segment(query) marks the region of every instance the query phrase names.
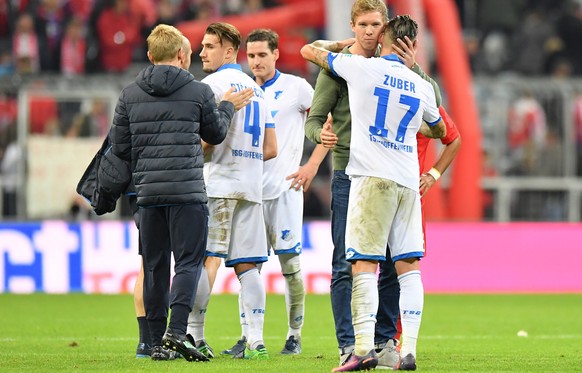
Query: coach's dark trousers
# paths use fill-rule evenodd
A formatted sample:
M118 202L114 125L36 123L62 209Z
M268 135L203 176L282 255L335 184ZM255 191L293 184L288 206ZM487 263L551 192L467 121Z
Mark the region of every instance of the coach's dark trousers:
M186 334L188 316L193 306L206 248L208 229L208 209L206 204L190 204L184 205L144 208L140 208L140 240L142 244L142 254L144 269L144 304L153 346L161 345L162 338L166 328L168 312L168 306L172 309L169 328L180 334ZM172 252L174 256L174 276L170 287L170 269Z

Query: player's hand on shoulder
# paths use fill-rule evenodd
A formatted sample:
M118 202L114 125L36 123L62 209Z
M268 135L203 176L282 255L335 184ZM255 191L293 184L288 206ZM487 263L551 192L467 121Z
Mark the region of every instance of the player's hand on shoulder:
M252 88L247 88L238 92L235 92L235 88L231 87L224 95L222 99L223 101L227 101L232 103L235 107L235 112L241 109L250 103L253 96L254 92Z

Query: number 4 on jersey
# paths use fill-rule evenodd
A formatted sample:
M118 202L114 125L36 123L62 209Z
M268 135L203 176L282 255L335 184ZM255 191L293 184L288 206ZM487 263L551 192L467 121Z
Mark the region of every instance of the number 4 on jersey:
M260 122L260 115L259 102L253 101L248 105L246 106L245 111L244 132L252 135L252 147L259 147L259 142L261 133ZM252 121L250 120L252 116Z
M385 124L387 117L388 102L390 94L390 90L384 88L376 87L373 94L378 97L378 102L374 126L370 126L369 129L370 134L374 136L378 136L386 138L388 135L388 129L385 128ZM408 125L417 112L420 105L420 100L417 98L405 95L400 95L399 103L408 106L409 108L401 120L398 127L395 139L398 142L404 142L405 135Z

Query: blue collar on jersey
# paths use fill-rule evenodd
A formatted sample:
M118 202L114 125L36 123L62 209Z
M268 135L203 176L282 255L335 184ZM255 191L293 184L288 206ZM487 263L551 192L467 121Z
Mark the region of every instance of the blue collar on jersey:
M216 70L219 71L220 71L224 69L230 68L242 71L242 68L240 64L225 64Z
M279 70L278 71L276 68L274 77L265 82L262 86L261 84L261 88L264 92L265 88L266 88L274 84L276 80L280 77L281 74ZM256 81L256 78L255 79Z
M399 62L403 64L405 63L395 54L393 52L392 54L381 56L381 58L391 61Z

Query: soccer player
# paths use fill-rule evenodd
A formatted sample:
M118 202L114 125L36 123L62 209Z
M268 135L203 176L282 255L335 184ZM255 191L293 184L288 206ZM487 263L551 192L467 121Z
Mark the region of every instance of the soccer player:
M225 140L221 145L206 147L207 188L210 216L207 251L206 268L201 277L195 304L189 318L188 333L198 348L209 356L213 355L204 338L204 319L217 269L220 264L220 258L224 258L226 267L233 267L241 285L240 298L248 326L248 339L244 351L234 357L252 359L265 359L269 356L263 340L263 328L266 298L264 285L260 277L257 265L267 260L267 241L262 209L262 190L263 162L278 155L275 127L263 90L242 69L236 61L241 39L239 31L229 23L212 23L205 30L200 55L204 71L211 74L202 80L219 96L234 86L238 91L249 87L255 92L251 104L236 114Z
M419 171L416 137L418 131L431 138L442 138L447 132L438 110L434 91L431 85L406 67L393 51L392 45L399 38L412 33L407 30L417 29L417 24L407 16L400 16L390 21L383 38L381 58L367 59L363 57L329 52L329 50L341 50L342 43L318 41L303 47L300 53L307 59L345 79L348 85L351 111L353 115L350 157L346 171L352 180L348 206L346 230L346 258L352 262L353 279L352 296L352 316L356 341L354 355L344 364L333 371L351 371L374 368L378 362L374 346L374 330L378 305L378 287L375 274L380 260L386 260L388 244L400 286L400 313L403 331L400 358L397 369L416 370L416 343L420 326L424 295L418 262L424 252L418 175Z
M308 186L317 171L317 166L312 172L308 172L309 163L300 170L300 163L303 150L304 137L304 124L312 101L313 89L305 79L276 70L276 62L279 58L278 35L271 30L259 29L253 31L247 36L246 45L247 61L256 81L264 91L275 121L278 143L278 157L265 162L263 173L263 206L268 246L279 258L282 273L286 281L285 296L289 328L282 354L301 354L301 331L304 319L305 290L300 263L300 255L302 247L303 191L301 187L297 188L292 187L296 176L288 177L297 173L306 175L297 177L297 183ZM235 354L246 338L245 317L240 317L244 332L241 341L224 353ZM319 144L313 151L326 154L327 150Z
M332 149L333 163L331 232L334 246L332 261L332 276L330 290L331 301L340 358L340 365L344 363L351 357L355 342L351 310L347 305L351 303L352 287L352 266L345 258L345 232L348 200L351 182L345 172L350 154L351 115L349 105L348 89L345 81L323 69L318 76L312 105L305 127L306 137L317 144L325 144L327 134L338 142ZM352 6L350 25L355 37L354 44L344 49L342 53L372 57L378 54L378 41L388 21L388 10L382 0L356 0ZM398 315L399 287L394 268L389 266L383 274L386 285L381 301L384 308L389 315L386 320L386 331L394 337L396 333L396 322ZM380 352L381 361L386 360L385 366L391 366L397 362L396 340L390 339L377 346ZM327 122L329 112L333 116L333 124Z
M221 103L217 108L212 91L207 85L197 81L183 66L189 66L191 55L190 44L176 28L166 25L157 25L147 38L148 58L152 64L141 71L135 81L124 88L117 103L110 136L112 154L130 163L139 209L140 238L144 270L143 297L152 345L151 358L155 360L169 360L169 353L164 347L178 352L190 361L204 361L208 359L187 340L186 331L188 316L192 308L206 246L208 210L202 170L203 166L201 139L217 145L225 138L237 105L232 99L237 97L246 104L253 94L250 90L231 96L233 90L226 92L223 99L232 101ZM172 253L175 261L173 282L170 281L170 266ZM172 312L168 321L168 305Z

